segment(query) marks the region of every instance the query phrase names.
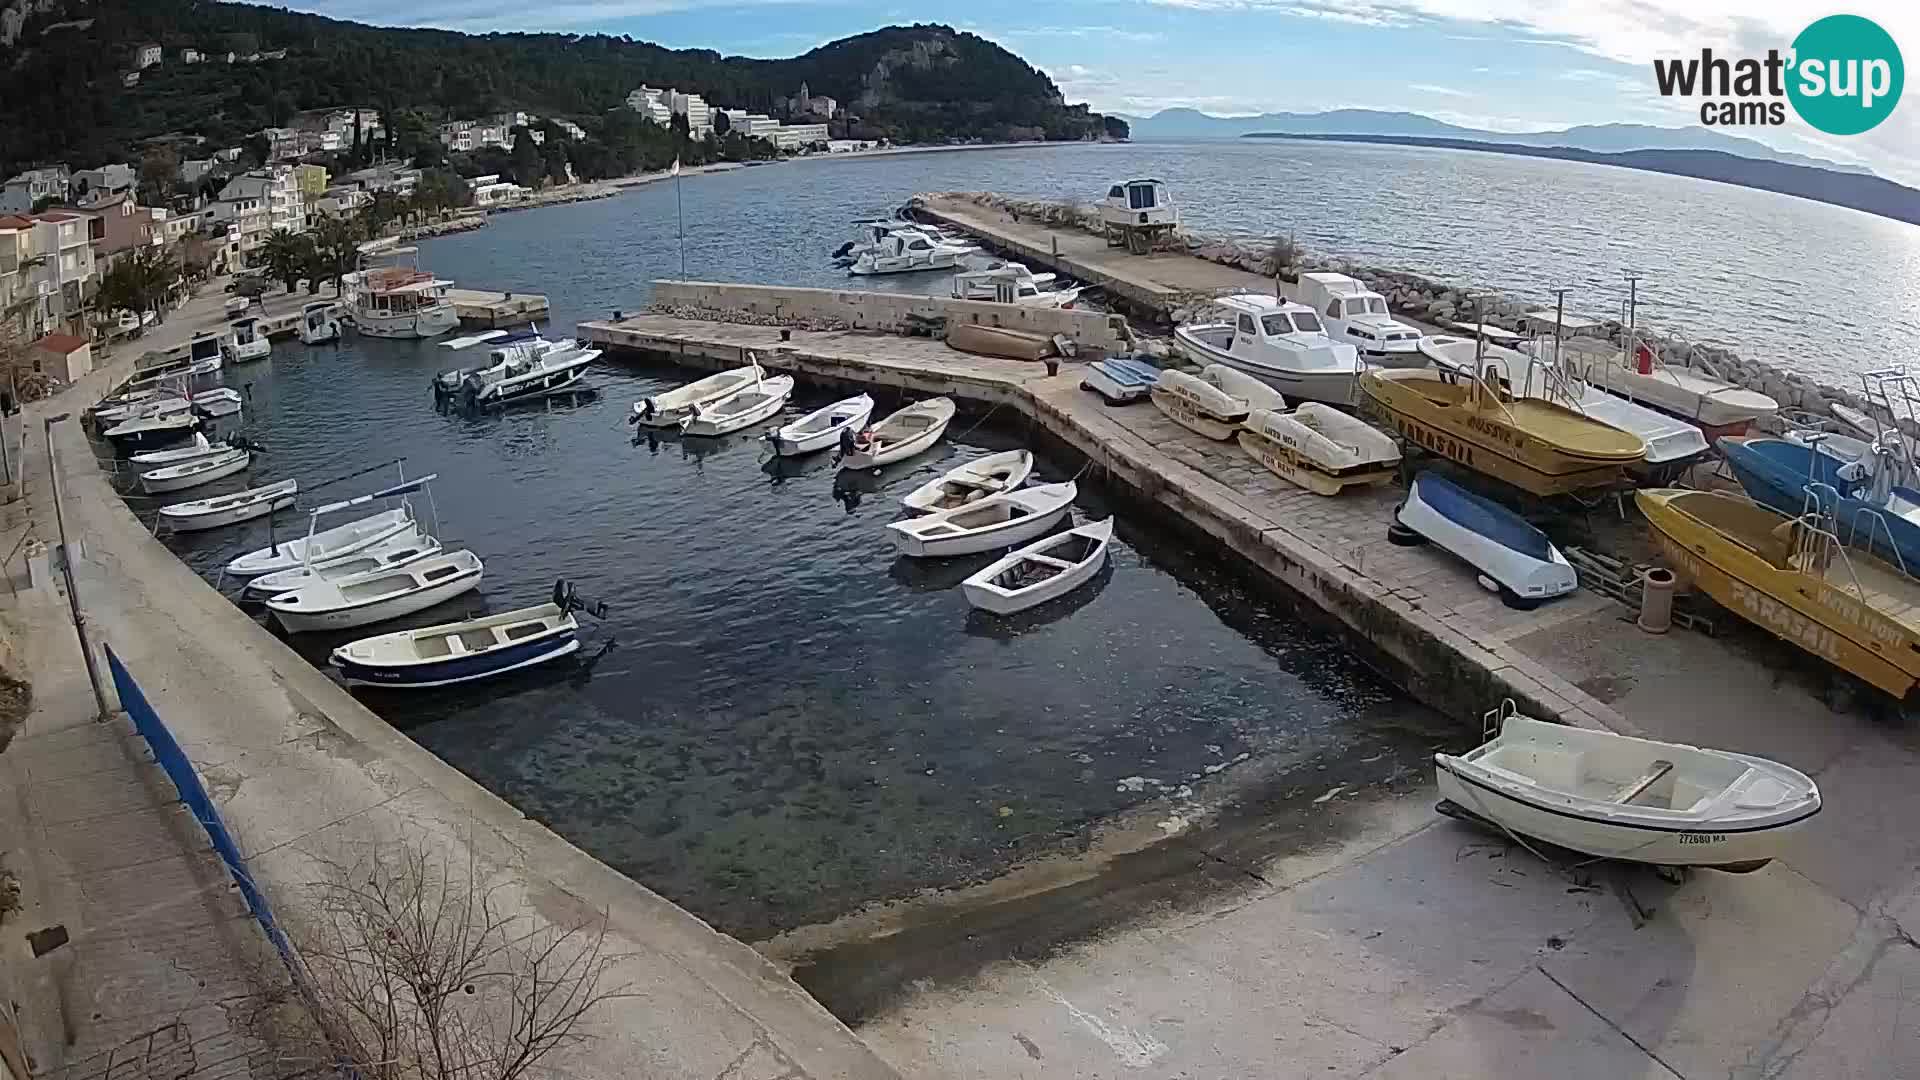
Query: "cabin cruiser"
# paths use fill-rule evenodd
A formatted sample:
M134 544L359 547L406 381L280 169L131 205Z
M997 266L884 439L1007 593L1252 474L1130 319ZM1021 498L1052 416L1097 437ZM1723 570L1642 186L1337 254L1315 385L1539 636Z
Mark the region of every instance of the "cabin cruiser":
M960 265L962 259L979 251L976 246L938 241L918 227L891 231L872 248L862 253L848 269L851 274L859 276L953 269Z
M1034 274L1026 265L1015 262L993 260L986 265L957 272L950 287L954 298L1016 304L1022 306L1050 308L1070 308L1083 290L1078 288L1048 290L1041 287L1053 283L1057 278L1051 273Z
M238 363L264 359L270 355L271 345L266 336L259 331L259 317L244 317L232 321L221 347L226 363Z
M514 333L495 331L444 342L443 347L458 350L485 343L491 344L486 365L469 369L452 369L437 376L433 385L437 399L445 400L456 397L469 406L493 405L553 392L575 384L602 351L571 341L545 339L535 330Z
M298 332L299 337L303 344L312 345L324 344L338 341L341 335L340 323L334 312L335 304L320 300L303 305Z
M1299 300L1319 314L1329 336L1354 346L1368 363L1391 367L1420 367L1426 363L1417 346L1422 335L1418 328L1396 320L1390 315L1386 298L1349 275L1334 273L1306 273L1299 276L1298 292Z
M1366 367L1353 346L1330 339L1315 313L1305 306L1261 294L1245 293L1218 298L1212 302L1221 316L1177 327L1174 341L1190 360L1201 365L1219 363L1254 376L1293 400L1308 400L1343 406L1358 405L1359 391L1355 380Z
M855 222L853 238L843 243L834 253L834 258L843 265L849 265L861 255L879 246L886 237L900 231L914 231L922 233L938 243L964 244L965 240L960 236L940 227L896 218L861 219Z
M1137 178L1112 183L1099 209L1102 231L1109 247L1125 246L1132 254L1147 254L1159 242L1171 236L1179 224L1178 210L1164 181L1152 178Z
M349 322L361 333L377 337L400 338L434 338L455 328L460 320L448 296L453 283L417 269L417 248L400 246L389 238L360 245L362 268L343 276L341 290Z

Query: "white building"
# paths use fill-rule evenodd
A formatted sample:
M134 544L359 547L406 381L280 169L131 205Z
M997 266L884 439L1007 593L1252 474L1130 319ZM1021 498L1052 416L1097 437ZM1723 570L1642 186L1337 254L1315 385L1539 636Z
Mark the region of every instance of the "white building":
M494 207L524 199L530 190L510 181L503 181L497 173L474 177L469 183L474 205L478 207Z
M628 94L627 107L661 126L668 126L671 120L672 110L668 99L673 91L650 88L644 85Z
M770 139L776 147L785 150L801 149L816 143L826 142L828 138L828 125L821 123L789 125L776 126L764 136Z
M206 58L202 52L196 49L190 48L181 49L180 56L181 62L185 64L197 64L203 62Z
M154 43L146 43L136 47L133 54L132 62L135 69L143 69L162 63L163 53L161 45Z
M695 94L686 94L675 91L669 91L669 105L673 113L687 117L689 132L692 137L699 138L712 129L711 108L701 95Z
M36 202L48 198L59 200L66 198L71 175L64 165L23 172L8 180L0 191L0 213L26 214L32 211Z
M583 140L587 137L585 130L578 125L570 121L559 119L554 123L573 140L578 141Z
M79 326L89 299L89 286L95 275L96 266L91 234L91 219L88 215L67 211L50 211L28 218L33 224L33 250L36 260L26 271L26 288L46 300L46 311L50 326L60 325Z
M212 207L214 220L237 229L238 251L243 255L259 248L273 231L304 233L308 226L307 210L293 169L281 165L235 177L229 181Z
M115 194L132 191L138 182L137 171L133 165L124 163L106 165L96 168L76 171L71 175L70 188L84 184L89 197Z

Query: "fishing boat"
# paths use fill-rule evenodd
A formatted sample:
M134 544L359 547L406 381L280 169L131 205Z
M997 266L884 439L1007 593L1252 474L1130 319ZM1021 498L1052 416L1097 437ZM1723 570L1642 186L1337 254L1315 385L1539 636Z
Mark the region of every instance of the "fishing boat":
M1864 551L1848 551L1840 541L1833 515L1809 504L1806 513L1786 514L1733 493L1649 488L1636 493L1635 500L1676 573L1723 606L1765 630L1904 702L1920 679L1920 583L1896 566Z
M310 531L306 534L237 556L226 565L226 574L248 577L296 568L309 562L321 563L366 549L397 535L415 530L417 526L411 507L402 506L386 510L324 530L314 531L319 517L388 495L384 492L326 505L310 512ZM401 486L410 491L433 476Z
M288 569L262 575L248 581L242 590L243 595L261 599L289 592L320 582L349 583L363 576L384 572L441 553L442 545L435 537L424 534L415 526L352 553L316 559Z
M334 649L329 660L348 684L402 688L430 688L487 679L567 656L579 650L578 623L572 613L553 603L543 604L469 620L360 639Z
M719 436L743 429L771 418L781 411L791 396L795 385L792 376L784 374L765 379L720 402L694 406L692 412L680 422L683 434L699 436Z
M1012 614L1063 596L1091 580L1107 560L1113 525L1112 518L1088 523L1036 541L1005 556L964 580L961 586L969 605L999 615Z
M866 428L853 438L851 447L843 458L843 466L852 469L870 468L904 460L930 448L946 430L956 412L955 404L947 397L935 397L897 410L872 427Z
M746 366L717 373L664 393L644 398L634 404L629 423L652 427L676 427L698 406L716 404L760 381L766 373L755 361Z
M399 245L396 238L384 238L359 245L361 268L343 276L341 284L342 303L349 323L360 333L375 337L420 339L437 337L458 327L459 317L448 295L454 283L418 269L418 249Z
M1425 470L1416 475L1406 497L1394 514L1398 525L1450 552L1480 573L1483 585L1498 593L1503 602L1516 609L1531 609L1546 600L1573 592L1579 584L1574 569L1544 533L1501 504L1463 488L1434 470Z
M203 457L225 453L231 448L227 443L215 444L210 442L202 432L196 430L188 444L182 447L133 454L128 461L139 466L157 466L177 464Z
M910 512L923 513L963 506L986 496L1012 490L1021 486L1032 472L1034 462L1031 450L1017 449L987 455L962 464L915 489L902 498L902 503Z
M1070 482L1037 486L991 495L970 504L888 524L898 550L911 557L943 557L974 554L1023 544L1050 531L1069 513L1078 488Z
M1431 452L1537 495L1552 495L1624 483L1627 467L1645 459L1646 447L1643 439L1541 399L1517 398L1503 390L1491 368L1480 376L1439 372L1429 369L1369 370L1358 380L1365 393L1388 415L1403 438Z
M476 589L485 570L479 557L464 549L423 558L388 570L335 582L320 581L268 599L265 606L289 633L347 629L412 614Z
M1150 363L1128 357L1113 357L1094 361L1087 366L1080 388L1099 394L1108 404L1118 405L1129 404L1148 397L1161 372L1160 368Z
M1314 311L1302 305L1259 294L1245 293L1214 299L1207 321L1184 324L1174 330L1175 345L1195 364L1219 363L1250 374L1294 400L1312 400L1340 406L1357 406L1359 397L1354 380L1366 367L1354 346L1329 338Z
M910 228L891 231L873 246L859 255L848 269L850 274L859 276L892 274L956 269L962 259L979 251L978 246L937 241L922 230Z
M126 420L106 430L103 435L121 452L145 448L169 446L187 438L200 429L203 419L189 410L172 411Z
M335 303L322 301L303 304L298 330L298 336L302 343L310 346L337 342L341 336L341 324L335 313Z
M1235 437L1250 457L1281 477L1319 495L1333 496L1348 488L1383 485L1395 477L1401 457L1398 447L1390 437L1360 420L1317 402L1308 402L1289 412L1254 408Z
M202 531L226 526L253 519L292 506L299 490L297 480L291 479L234 493L166 506L159 510L159 518L175 532Z
M1726 462L1747 495L1785 514L1799 515L1812 500L1820 511L1834 515L1839 537L1847 545L1872 552L1899 565L1909 573L1920 572L1920 491L1904 483L1910 470L1897 443L1884 439L1871 446L1869 459L1850 463L1805 444L1785 439L1749 436L1724 438L1718 443Z
M1065 309L1071 308L1083 290L1079 288L1059 289L1042 288L1055 280L1055 275L1048 273L1035 275L1025 264L994 259L984 266L955 273L951 283L951 295L957 299L997 302L1031 307Z
M779 456L798 456L831 448L839 444L842 432L857 431L869 421L875 403L869 395L863 393L818 409L790 423L768 432L765 437Z
M1330 272L1300 273L1297 284L1297 295L1300 302L1316 313L1329 336L1353 346L1367 363L1389 367L1413 367L1424 366L1416 345L1422 333L1414 326L1394 320L1384 295L1367 287L1364 283L1348 275Z
M1552 362L1567 349L1567 368L1590 384L1698 426L1712 439L1745 434L1753 423L1774 416L1780 407L1772 397L1736 385L1700 367L1668 365L1635 331L1631 307L1618 349L1597 338L1606 332L1608 323L1552 311L1532 311L1525 316L1529 324L1554 335L1553 339L1536 341L1528 350Z
M161 467L142 474L139 481L143 490L151 495L190 489L243 471L250 467L252 455L249 450L229 448L223 452Z
M1478 819L1504 831L1591 856L1661 866L1713 868L1731 872L1755 871L1783 854L1790 835L1821 809L1819 789L1811 778L1787 766L1754 756L1541 721L1520 715L1510 701L1489 720L1499 725L1496 736L1465 755L1435 754L1442 813Z
M1249 414L1249 405L1244 399L1232 396L1214 384L1183 372L1168 370L1160 373L1150 395L1155 405L1171 419L1205 437L1222 441L1232 439Z
M271 342L259 330L259 319L255 317L246 317L232 321L222 346L226 363L231 364L254 361L267 358L271 351Z

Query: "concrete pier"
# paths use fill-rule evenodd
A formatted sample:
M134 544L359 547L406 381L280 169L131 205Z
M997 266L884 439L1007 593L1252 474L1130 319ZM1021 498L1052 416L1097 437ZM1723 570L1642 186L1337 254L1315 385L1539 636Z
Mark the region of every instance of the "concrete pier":
M456 288L449 290L449 296L463 325L472 328L488 329L505 328L547 319L549 312L548 298L540 294L505 292Z

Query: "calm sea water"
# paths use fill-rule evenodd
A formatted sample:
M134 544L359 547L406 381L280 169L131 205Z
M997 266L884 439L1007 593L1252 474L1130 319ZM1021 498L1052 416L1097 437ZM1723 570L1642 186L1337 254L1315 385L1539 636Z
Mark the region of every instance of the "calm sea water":
M1187 222L1198 231L1253 235L1292 233L1314 252L1545 302L1551 288L1570 287L1569 310L1617 316L1626 297L1625 273L1639 273L1640 319L1843 385L1856 385L1858 371L1920 360L1920 227L1764 191L1625 169L1465 151L1377 146L1223 140L1026 148L799 162L684 180L687 274L715 279L833 285L848 280L819 257L840 243L852 218L887 212L921 190L994 190L1025 197L1094 199L1116 177L1153 174L1172 184ZM640 306L649 279L679 274L674 189L658 184L606 202L501 217L481 234L445 238L431 247L436 259L478 283L548 291L565 318Z

